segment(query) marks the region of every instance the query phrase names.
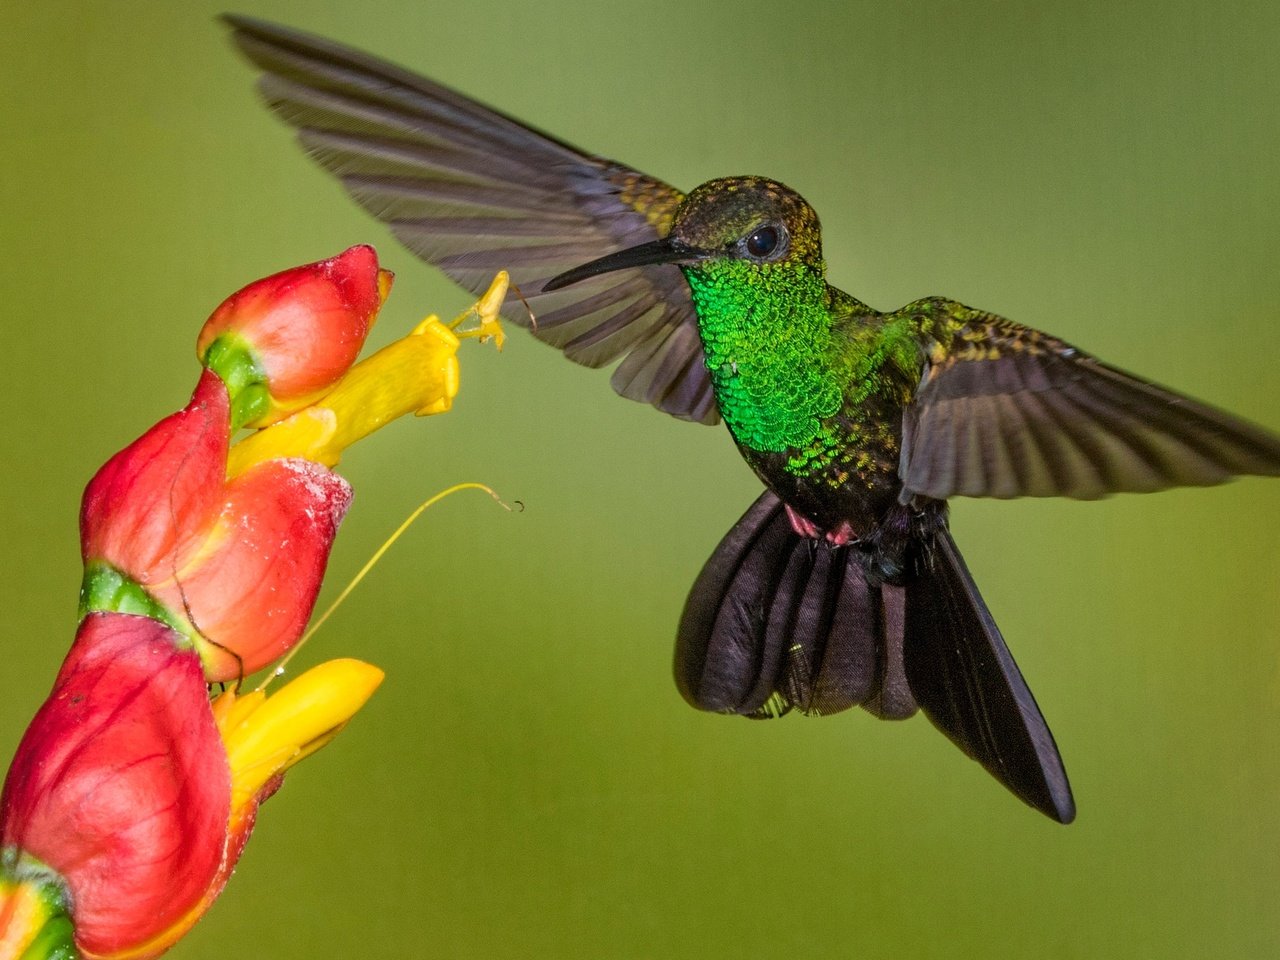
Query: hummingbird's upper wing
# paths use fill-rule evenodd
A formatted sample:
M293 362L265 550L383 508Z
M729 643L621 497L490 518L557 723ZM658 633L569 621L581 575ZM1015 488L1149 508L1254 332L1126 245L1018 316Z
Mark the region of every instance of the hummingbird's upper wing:
M671 186L612 161L590 155L418 75L345 46L258 20L228 15L235 43L265 73L258 85L267 104L298 130L298 139L310 155L336 175L353 198L382 221L413 252L477 295L486 289L497 269L507 269L537 318L533 324L515 292L510 295L502 316L525 327L578 363L597 368L623 357L611 380L616 392L681 418L711 424L719 421L687 285L677 269L664 265L625 270L550 293L542 292L542 282L582 262L666 235L681 194Z
M1091 499L1115 492L1146 492L1184 485L1212 485L1241 474L1280 475L1280 437L1228 414L1107 365L1056 338L950 301L923 301L954 321L933 327L948 334L935 342L915 398L904 413L900 467L904 502L917 494L941 499L955 495L1000 497L1057 496Z

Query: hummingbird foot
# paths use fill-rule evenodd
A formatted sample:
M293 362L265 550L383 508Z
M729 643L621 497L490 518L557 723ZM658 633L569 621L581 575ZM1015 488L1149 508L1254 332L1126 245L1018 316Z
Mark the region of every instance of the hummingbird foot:
M847 521L841 521L838 526L826 531L824 535L828 543L835 547L842 546L858 539L851 526Z
M506 337L499 320L500 310L508 289L510 281L506 271L499 271L487 291L470 307L446 325L459 339L476 338L483 344L492 339L500 352ZM461 330L463 324L473 320L479 321L477 326Z
M825 539L831 546L839 547L857 539L853 530L847 521L841 521L838 526L825 531L820 528L812 521L797 511L789 505L783 504L789 522L793 530L800 536L812 539Z
M783 504L789 522L793 530L800 536L812 539L822 539L822 532L815 523L797 511L789 505Z

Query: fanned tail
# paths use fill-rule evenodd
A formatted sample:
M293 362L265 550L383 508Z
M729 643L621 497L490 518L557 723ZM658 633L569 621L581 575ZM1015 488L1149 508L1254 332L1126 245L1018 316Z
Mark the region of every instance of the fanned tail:
M675 659L675 676L682 695L699 709L761 717L776 716L795 708L810 714L834 713L859 704L889 701L883 713L893 716L911 716L917 706L907 693L901 667L901 644L894 648L885 642L886 611L882 589L871 584L849 550L795 533L779 498L767 490L731 529L702 570L689 595L679 627Z
M905 718L920 708L939 729L1023 801L1061 823L1070 823L1076 810L1055 741L944 525L940 523L899 584L882 581L857 544L836 545L796 533L779 498L767 490L729 531L700 573L686 602L677 637L674 674L683 697L699 709L758 717L778 716L794 708L806 714L828 714L859 705L887 719Z

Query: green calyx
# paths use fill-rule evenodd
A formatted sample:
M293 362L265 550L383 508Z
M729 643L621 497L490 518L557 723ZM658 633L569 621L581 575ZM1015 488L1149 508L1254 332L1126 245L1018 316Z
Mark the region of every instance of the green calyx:
M13 847L6 847L0 853L0 903L22 895L23 890L35 900L35 909L27 916L27 935L21 938L27 945L15 960L79 960L80 955L74 943L74 925L70 917L69 898L65 882L59 874L48 866Z
M163 623L190 640L190 627L184 619L177 616L147 591L145 587L108 563L101 561L91 561L86 565L80 593L79 613L80 619L92 612L113 612L145 616Z
M270 398L266 372L251 346L234 334L224 333L212 342L201 358L203 365L221 378L229 393L231 428L235 430L258 419L267 413L270 405Z
M74 941L75 932L73 923L67 913L60 913L46 918L38 933L17 960L81 960Z

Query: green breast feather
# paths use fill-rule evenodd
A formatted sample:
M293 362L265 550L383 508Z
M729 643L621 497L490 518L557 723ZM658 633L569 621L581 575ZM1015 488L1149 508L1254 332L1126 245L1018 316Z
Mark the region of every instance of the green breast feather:
M810 445L823 433L823 422L842 408L842 384L829 359L834 343L824 297L797 295L797 286L826 286L819 274L768 273L741 261L725 260L708 269L687 273L697 308L708 368L724 419L740 445L755 452L778 453Z

